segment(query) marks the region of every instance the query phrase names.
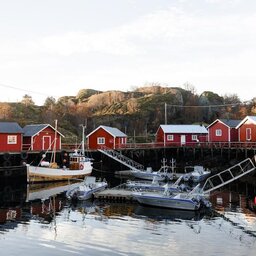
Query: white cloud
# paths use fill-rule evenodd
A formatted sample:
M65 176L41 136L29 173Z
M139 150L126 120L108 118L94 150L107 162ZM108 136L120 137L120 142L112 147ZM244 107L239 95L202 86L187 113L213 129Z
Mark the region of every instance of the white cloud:
M1 83L17 86L24 85L34 91L41 91L41 88L49 87L52 94L75 94L83 86L93 87L102 90L117 88L143 84L147 81L163 82L174 86L178 86L187 81L203 89L211 86L211 90L218 89L217 93L223 91L230 86L240 88L243 78L251 85L256 79L254 73L256 49L256 36L254 32L256 28L256 12L237 1L204 0L198 1L190 1L182 0L171 7L144 14L135 19L120 23L112 23L116 26L102 27L95 32L75 31L70 30L59 34L50 34L39 37L19 38L15 40L6 38L0 41L0 55ZM58 89L65 87L65 91ZM248 97L252 96L248 92Z

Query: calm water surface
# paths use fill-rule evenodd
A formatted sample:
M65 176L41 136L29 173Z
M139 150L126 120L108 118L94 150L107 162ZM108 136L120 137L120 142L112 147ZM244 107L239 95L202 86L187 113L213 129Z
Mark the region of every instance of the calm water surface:
M76 205L72 205L61 195L48 197L44 194L44 201L39 198L46 191L33 193L42 189L22 188L20 192L10 186L1 190L0 229L0 241L1 255L63 255L170 255L225 255L250 256L256 254L256 215L254 211L248 209L245 196L238 193L227 191L218 192L211 197L214 211L206 213L198 212L167 210L149 207L144 207L137 204L126 203L90 202L81 202Z

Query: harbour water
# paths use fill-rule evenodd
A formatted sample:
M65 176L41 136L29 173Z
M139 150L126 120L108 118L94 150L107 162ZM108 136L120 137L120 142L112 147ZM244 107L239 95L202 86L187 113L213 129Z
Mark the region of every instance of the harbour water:
M91 201L79 202L75 205L67 201L63 193L56 195L51 195L52 188L26 186L19 189L10 186L1 190L0 227L0 241L1 255L5 256L30 254L34 256L49 255L158 255L210 255L214 256L218 255L249 256L255 255L256 249L256 212L248 207L247 197L243 191L236 191L232 188L216 192L211 198L213 205L213 211L203 212L179 211L175 210L146 207L135 203ZM66 184L59 184L59 187Z

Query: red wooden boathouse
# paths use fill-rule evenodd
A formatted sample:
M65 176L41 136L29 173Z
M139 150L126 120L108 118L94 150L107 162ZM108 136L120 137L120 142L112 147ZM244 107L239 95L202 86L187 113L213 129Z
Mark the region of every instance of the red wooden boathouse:
M239 140L241 142L256 142L256 116L247 116L237 125Z
M207 127L208 131L208 141L211 142L238 142L238 131L236 128L236 127L240 122L242 120L222 119L217 119Z
M18 123L14 122L0 122L0 152L20 152L22 149L22 139L23 129L20 127Z
M23 128L24 133L23 138L23 149L26 150L36 151L47 150L53 150L54 148L55 132L55 128L54 128L49 124L35 124L33 125L28 125ZM60 132L56 131L56 150L60 150L61 148L61 137L64 137Z
M98 149L106 147L106 148L115 149L118 147L122 147L122 145L125 145L127 141L127 135L120 131L119 129L111 127L101 125L86 136L88 149Z
M200 125L185 125L179 124L181 125L160 125L156 133L156 142L158 143L162 142L164 146L189 146L196 145L201 142L206 142L208 138L208 132L207 130L204 126Z

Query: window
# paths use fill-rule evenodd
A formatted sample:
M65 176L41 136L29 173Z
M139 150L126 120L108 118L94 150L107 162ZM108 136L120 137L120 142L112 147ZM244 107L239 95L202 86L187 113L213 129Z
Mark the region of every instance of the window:
M17 144L17 136L15 135L8 135L7 140L7 144Z
M222 136L222 130L221 129L217 129L216 132L216 136Z
M174 140L174 136L172 135L167 135L167 141L173 141Z
M105 138L103 137L98 137L97 140L97 144L105 144Z
M198 139L197 135L192 135L192 140L197 141L198 141Z

